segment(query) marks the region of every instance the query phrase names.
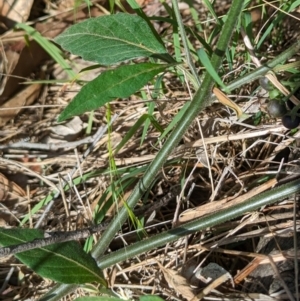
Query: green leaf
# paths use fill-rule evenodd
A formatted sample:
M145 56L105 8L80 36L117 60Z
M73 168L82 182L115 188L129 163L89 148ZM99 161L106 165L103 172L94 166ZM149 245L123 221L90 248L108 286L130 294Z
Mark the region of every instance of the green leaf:
M85 85L61 114L58 118L58 121L62 121L75 115L78 115L98 108L110 101L117 98L123 98L128 97L140 89L157 74L165 70L169 65L146 63L140 63L142 64L130 65L123 65L113 70L105 71L95 79Z
M140 57L148 57L154 54L166 54L165 48L155 37L145 20L138 16L122 13L111 15L86 20L72 26L54 39L54 41L73 54L80 55L83 59L96 62L103 65L109 65L118 63L123 61Z
M118 145L115 150L114 154L117 154L122 147L129 141L141 126L142 124L148 120L148 121L152 123L152 124L158 131L162 133L163 131L162 127L160 125L154 117L150 115L146 114L145 114L141 116L132 127L128 130L126 134L122 140Z
M60 243L19 253L15 255L19 260L28 266L38 274L43 277L45 277L55 281L68 284L72 283L77 284L81 284L89 282L96 281L106 286L106 284L101 271L98 267L94 259L88 254L84 252L79 243L72 241ZM36 229L8 229L0 228L0 246L7 246L20 244L28 242L38 238L43 238L43 231Z
M165 129L161 136L159 138L158 142L161 142L169 133L182 118L184 114L187 110L190 105L190 102L186 102L183 106L182 108L175 116Z
M201 62L206 69L206 70L214 80L216 82L226 91L227 89L216 71L213 67L210 60L205 51L203 48L200 48L197 52L199 58Z
M217 24L222 25L222 21L220 20L215 12L213 7L210 1L206 0L204 0L204 3L209 11L210 12L217 23Z

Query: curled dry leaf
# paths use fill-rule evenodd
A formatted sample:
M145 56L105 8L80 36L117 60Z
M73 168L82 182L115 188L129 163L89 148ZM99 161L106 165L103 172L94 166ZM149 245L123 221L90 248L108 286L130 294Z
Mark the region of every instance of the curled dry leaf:
M4 43L4 52L2 55L6 61L5 71L8 78L4 86L2 86L3 91L1 93L0 100L0 104L2 104L9 100L10 98L25 87L22 83L28 80L32 74L36 72L43 61L49 58L49 55L34 41L29 41L27 46L22 36L22 40L18 40L18 37L12 34L6 37L12 39L16 39L17 41L13 43Z
M35 101L40 90L41 85L34 84L30 87L22 85L23 82L28 81L32 74L36 72L40 66L49 56L47 52L35 41L29 41L26 43L24 39L24 33L20 34L20 32L9 32L5 37L0 46L0 57L1 67L0 69L4 75L2 76L0 84L0 104L2 107L0 110L0 127L19 113L22 106L29 105Z
M8 79L9 79L9 75L11 75L17 63L19 58L19 54L16 52L9 49L5 51L2 46L0 49L1 54L1 58L0 63L1 61L0 70L1 74L0 83L0 95L2 95ZM0 105L2 103L1 99L0 101Z
M246 114L245 114L239 106L234 102L229 99L222 91L215 87L213 88L213 92L219 101L220 102L224 105L228 107L229 107L235 111L240 122L248 118L250 116Z

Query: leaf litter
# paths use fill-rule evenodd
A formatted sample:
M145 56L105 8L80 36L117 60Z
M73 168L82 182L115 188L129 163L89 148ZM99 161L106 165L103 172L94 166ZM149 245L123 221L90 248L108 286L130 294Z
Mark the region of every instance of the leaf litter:
M82 158L88 146L84 143L75 147L68 147L68 142L64 135L60 136L66 146L55 150L41 150L35 147L53 141L57 127L56 118L64 107L80 89L80 85L66 83L47 84L44 95L33 103L18 103L8 107L24 107L23 111L18 111L1 125L0 144L9 146L1 150L4 160L0 160L1 177L18 196L17 202L8 199L5 205L2 201L3 223L7 228L16 228L27 213L29 217L27 227L33 227L42 219L41 228L46 231L69 231L84 228L91 223L94 209L101 216L105 202L109 202L112 192L106 192L112 178L108 175L97 171L106 169L108 157L107 142L114 137L119 140L148 109L139 95L134 95L127 100L112 101L111 108L118 116L114 122L111 136L104 132L88 156ZM139 208L159 201L186 178L185 189L162 207L155 209L156 214L146 226L147 236L169 229L178 203L181 217L191 211L204 213L201 209L215 207L234 201L259 186L263 191L271 186L256 183L260 176L273 175L283 171L288 175L298 174L297 131L293 136L283 128L279 121L263 118L259 126L237 121L233 111L215 102L201 114L183 138L181 143L170 157L176 162L166 166L144 202L139 204ZM253 266L257 267L263 262L262 267L267 270L266 265L272 259L262 258L263 248L258 245L262 236L266 242L274 236L287 238L293 234L293 200L288 200L261 210L259 215L244 222L238 220L225 223L202 233L197 233L179 241L120 264L111 283L113 289L130 289L136 296L151 293L178 300L189 299L206 291L207 284L198 284L197 288L192 288L188 280L180 276L180 270L194 259L198 266L204 267L213 262L230 271L236 285L234 293L229 280L208 293L219 299L226 297L247 300L247 295L256 300L274 300L267 290L261 290L251 275ZM115 161L117 168L142 167L156 157L159 133L151 127L142 144L140 138L141 132L137 133L118 154ZM0 293L8 299L20 294L20 300L31 297L36 299L55 284L36 275L26 267L18 263L9 281ZM164 128L189 98L192 88L181 84L178 79L169 75L166 79L165 87L156 100L157 111L153 114ZM56 200L51 210L44 215L44 206L34 212L34 207L64 181L90 173L91 175ZM236 96L243 111L253 102L263 112L266 101L257 97L253 91L258 87L254 84L243 88ZM129 221L122 229L122 233L111 245L112 251L137 240L136 233ZM83 129L75 134L76 139L84 139L95 134L98 128L108 122L104 108L94 111L92 131L89 135ZM285 243L280 246L283 255L268 253L275 262L284 262L293 251L292 246L285 249ZM0 263L7 276L11 267L16 265L16 260L11 257ZM164 10L154 1L148 1L145 10L150 11L153 4L155 14L165 15ZM196 152L204 144L209 160L204 164L200 162ZM46 75L57 72L59 67L46 62ZM273 162L279 152L290 159L282 164ZM185 24L190 24L188 8L183 7L182 12ZM156 24L158 30L166 30L168 36L171 31L166 24ZM207 11L197 2L200 14L206 20ZM153 86L148 86L145 91L150 103ZM88 113L79 117L85 125L89 122ZM49 11L53 18L59 11L53 5ZM119 204L110 202L117 215ZM239 286L245 278L249 278L250 284ZM104 271L110 279L113 268ZM219 12L220 16L228 8L227 4ZM207 23L207 30L212 30L213 23ZM157 274L163 275L164 281L158 281ZM85 296L89 293L81 289L78 293ZM272 273L282 266L273 266ZM130 184L124 192L129 193L131 188ZM35 78L42 79L42 75L37 73ZM30 80L31 72L24 76ZM288 147L291 154L284 155ZM160 262L168 264L167 269ZM186 217L185 221L195 217ZM95 241L101 237L94 236ZM203 136L199 131L199 123ZM0 283L5 284L2 277Z

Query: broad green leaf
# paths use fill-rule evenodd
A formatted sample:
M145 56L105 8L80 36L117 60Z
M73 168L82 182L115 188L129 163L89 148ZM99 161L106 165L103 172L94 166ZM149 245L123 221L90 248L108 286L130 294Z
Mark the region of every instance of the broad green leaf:
M106 282L104 279L101 271L98 267L95 261L89 254L85 253L79 244L73 240L68 242L60 243L19 253L15 255L19 260L28 266L38 274L43 277L45 277L55 281L68 284L72 283L79 284L96 281L106 286ZM20 244L28 242L38 238L43 238L43 231L36 229L8 229L0 228L0 246L7 246Z
M148 25L150 29L158 41L162 44L164 44L163 43L162 39L160 35L155 29L152 23L151 22L150 17L146 15L146 14L141 7L137 2L136 0L127 0L127 2L130 6L135 12L137 15L147 22Z
M109 65L128 60L140 57L148 57L154 54L166 54L165 48L155 37L145 20L138 16L122 13L114 15L110 15L86 20L72 26L54 39L55 42L59 44L65 49L73 54L80 55L83 59L96 62L103 65Z
M130 65L124 65L112 70L106 71L101 74L95 79L85 85L61 114L58 119L58 121L62 121L73 116L96 109L117 98L123 98L128 97L140 89L157 74L165 70L168 65L145 63Z

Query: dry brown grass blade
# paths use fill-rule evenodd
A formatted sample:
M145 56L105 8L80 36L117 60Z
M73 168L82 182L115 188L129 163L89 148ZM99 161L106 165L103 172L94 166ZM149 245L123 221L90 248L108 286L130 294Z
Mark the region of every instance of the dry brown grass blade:
M285 252L283 250L281 254L266 255L262 254L251 254L256 256L256 258L254 259L245 267L234 277L234 283L237 285L244 281L246 277L252 273L259 265L268 264L270 264L270 261L275 262L280 262L284 261L289 258L289 259L293 259L295 258L295 254L291 254L290 250ZM298 250L297 252L297 257L299 261L300 258L300 254Z
M224 105L229 107L235 111L239 119L240 118L241 118L243 114L243 112L240 107L228 98L222 91L215 87L213 88L213 92L219 101L220 102Z
M204 145L223 142L241 140L245 139L254 138L271 134L279 135L287 130L286 129L285 127L281 125L278 126L267 127L263 127L257 130L253 130L248 132L232 134L228 135L222 135L214 137L210 137L202 139L198 139L189 143L185 144L184 146L180 146L176 148L175 153L187 148L194 147L200 147Z
M216 202L211 202L195 208L189 209L180 214L179 219L179 223L184 223L191 220L219 210L241 203L250 198L273 187L277 182L277 180L276 179L272 179L267 182L238 197L232 199L228 198L223 199Z
M201 300L213 290L219 286L223 283L227 282L228 280L232 280L232 278L230 274L228 273L225 274L216 279L208 285L198 294L190 301L194 301Z

